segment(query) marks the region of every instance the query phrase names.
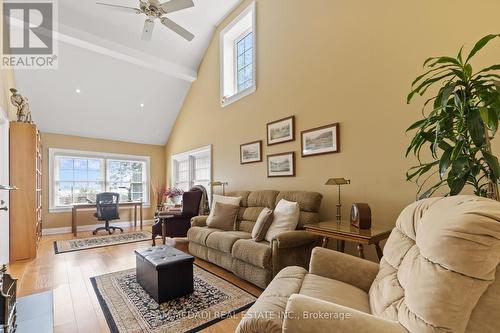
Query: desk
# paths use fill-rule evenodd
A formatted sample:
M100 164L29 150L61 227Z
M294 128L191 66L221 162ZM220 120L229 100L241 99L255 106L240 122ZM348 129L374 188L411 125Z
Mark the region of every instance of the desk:
M378 258L381 259L383 255L379 242L388 238L392 230L389 228L381 228L373 227L370 229L359 229L351 225L349 221L344 221L340 222L336 221L330 221L326 222L304 225L306 231L324 237L323 243L323 247L326 247L328 242L328 238L332 238L340 241L340 247L337 243L337 250L344 252L345 245L345 241L352 241L356 243L360 258L364 258L364 245L374 244L377 252Z
M80 204L74 204L72 207L72 232L76 237L77 233L77 211L80 209L89 209L91 208L96 209L96 204L84 203ZM140 216L140 225L141 231L143 226L143 202L122 202L118 205L120 209L124 207L134 207L134 227L138 226L137 225L137 209L139 206Z

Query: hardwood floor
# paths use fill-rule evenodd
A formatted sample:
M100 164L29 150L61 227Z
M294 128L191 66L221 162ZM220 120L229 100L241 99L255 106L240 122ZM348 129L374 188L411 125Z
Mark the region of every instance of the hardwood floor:
M151 246L151 241L119 245L55 255L53 244L55 240L75 238L70 234L65 235L47 236L42 237L37 258L33 260L18 261L9 265L9 271L19 280L18 297L49 290L53 290L54 298L54 332L59 333L109 332L108 326L104 317L90 281L90 277L135 267L135 260L134 249L147 247ZM212 264L196 259L198 265L227 280L256 296L261 295L261 289L235 276L231 273ZM201 331L207 333L233 333L240 320L243 312L233 318L229 318L215 324ZM180 239L169 239L167 243L181 250L187 251L187 241ZM91 236L91 232L78 234L80 238Z

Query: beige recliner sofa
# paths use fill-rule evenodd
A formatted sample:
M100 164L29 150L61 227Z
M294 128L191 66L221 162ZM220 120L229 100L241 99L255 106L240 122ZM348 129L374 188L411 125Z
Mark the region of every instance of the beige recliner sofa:
M315 248L312 254L309 272L299 267L287 267L280 272L246 314L236 330L240 333L261 332L313 333L318 332L389 333L416 332L420 333L453 332L490 333L499 332L498 316L500 311L500 203L492 200L470 196L457 196L446 198L432 198L414 203L403 210L386 244L380 265L345 254L321 248Z
M193 255L222 267L232 272L236 275L262 288L266 287L276 273L286 266L294 265L307 268L312 249L320 243L320 238L301 230L305 224L318 222L319 218L318 214L323 196L317 192L294 191L279 191L266 190L264 191L243 191L228 193L227 196L241 197L240 209L233 231L224 231L207 227L206 222L207 216L199 216L192 219L192 226L189 230L187 235L189 242L189 252ZM251 232L258 216L264 207L273 209L281 199L298 202L300 209L300 214L298 230L286 232L278 235L270 243L266 241L256 242L251 239Z

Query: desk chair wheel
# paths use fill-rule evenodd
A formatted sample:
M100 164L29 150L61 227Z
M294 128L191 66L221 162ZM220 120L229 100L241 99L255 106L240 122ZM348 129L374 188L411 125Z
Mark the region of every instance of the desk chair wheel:
M108 224L104 227L101 227L97 228L93 231L93 235L95 235L99 232L97 231L103 230L107 231L109 235L110 235L116 231L114 230L118 230L117 229L121 231L122 234L123 232L123 228L120 227L110 226Z

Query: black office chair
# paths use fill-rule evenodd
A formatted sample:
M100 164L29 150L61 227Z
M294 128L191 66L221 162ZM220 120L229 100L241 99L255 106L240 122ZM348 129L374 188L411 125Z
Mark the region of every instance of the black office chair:
M109 225L109 221L119 219L119 193L105 192L96 195L96 204L97 212L93 215L100 221L105 221L105 227L100 227L94 230L92 234L96 235L98 231L102 230L106 230L110 234L117 229L123 232L122 228Z

